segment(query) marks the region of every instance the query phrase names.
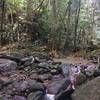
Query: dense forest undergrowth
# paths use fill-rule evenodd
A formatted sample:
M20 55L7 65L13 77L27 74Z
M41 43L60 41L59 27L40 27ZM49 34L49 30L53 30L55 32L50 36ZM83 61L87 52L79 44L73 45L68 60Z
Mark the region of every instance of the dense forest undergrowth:
M98 44L98 42L96 38L96 34L94 29L95 23L95 16L98 17L96 14L96 8L94 2L90 3L89 5L87 4L88 0L86 2L83 0L84 1L78 0L77 1L71 0L62 0L64 1L56 0L43 0L37 1L33 0L29 1L17 1L9 0L5 1L1 0L0 12L1 14L1 24L0 41L1 45L12 44L16 43L16 45L23 48L23 47L31 45L33 46L37 44L40 45L47 45L48 49L55 49L64 52L67 50L71 51L84 50L82 49L88 50L88 48L93 49L97 48ZM90 9L87 8L91 7L90 8Z

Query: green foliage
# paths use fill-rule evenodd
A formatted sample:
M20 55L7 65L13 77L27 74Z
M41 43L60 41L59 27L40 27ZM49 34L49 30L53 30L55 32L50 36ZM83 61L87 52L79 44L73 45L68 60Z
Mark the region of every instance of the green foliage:
M81 23L79 24L80 26L80 28L86 28L90 25L89 21L86 21L84 20L79 22Z
M18 12L18 11L21 11L23 7L24 8L25 5L24 5L25 3L24 3L25 1L24 0L7 0L8 9L10 9L14 13ZM8 11L9 11L9 10Z
M20 22L18 18L16 24L17 22L17 28L14 30L13 31L15 23L14 24L12 20L13 26L10 27L7 25L5 25L9 27L8 34L9 33L19 34L17 33L19 32L20 34L24 32L23 31L28 34L31 32L27 31L29 27L29 30L34 30L33 26L31 26L32 23L37 23L35 24L39 25L38 31L32 31L30 37L34 36L37 32L43 36L44 37L49 35L47 34L52 34L52 40L55 40L55 43L60 47L64 48L66 44L67 49L68 48L74 48L74 41L76 38L76 47L80 47L80 49L83 45L86 46L87 46L87 39L90 43L91 40L89 40L88 36L93 35L89 33L93 33L93 28L91 24L93 20L93 16L88 14L90 13L89 12L88 5L85 5L85 3L82 3L80 8L79 4L79 1L81 0L55 0L56 2L56 7L52 7L55 6L48 0L35 0L31 1L33 6L28 8L32 8L31 10L31 14L27 14L29 13L27 10L28 1L26 0L6 0L7 6L7 11L8 15L13 13L17 14L17 17L20 18ZM24 23L30 21L26 18L27 16L28 15L32 15L31 17L30 27L29 24L25 25L27 23ZM24 18L25 22L22 23L24 24L20 24L23 20ZM78 13L79 7L80 9L79 16L78 15ZM86 54L83 51L82 50L82 55ZM18 24L20 27L19 29ZM55 10L56 14L54 12ZM53 17L56 16L56 18ZM18 30L23 30L21 31ZM10 29L11 27L11 31ZM78 21L77 19L78 18ZM9 22L8 23L9 25Z

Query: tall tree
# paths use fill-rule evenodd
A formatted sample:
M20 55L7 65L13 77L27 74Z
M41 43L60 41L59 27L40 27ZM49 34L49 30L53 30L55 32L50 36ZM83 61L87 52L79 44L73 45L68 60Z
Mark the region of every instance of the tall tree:
M0 1L1 5L0 3L1 9L1 30L4 30L4 24L5 12L5 0L2 0Z
M52 40L52 45L53 49L57 48L57 38L58 34L57 33L58 23L58 19L57 6L57 0L51 0L52 14L52 25L53 23L52 28L51 36Z
M81 4L81 0L78 1L78 7L77 5L76 9L75 13L76 11L75 16L75 22L74 35L74 48L76 51L77 45L77 32L79 20L80 10Z
M27 0L27 20L31 22L33 17L33 0Z

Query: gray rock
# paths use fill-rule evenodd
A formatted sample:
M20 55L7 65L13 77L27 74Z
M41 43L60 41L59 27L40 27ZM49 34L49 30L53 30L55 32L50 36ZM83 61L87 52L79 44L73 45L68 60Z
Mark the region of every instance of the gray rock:
M51 80L52 79L52 75L50 74L42 74L44 75L39 75L39 78L42 80Z
M85 84L76 89L73 95L73 100L100 100L100 77L98 77L94 79L90 81L89 81Z
M96 77L100 76L100 70L98 69L97 71L96 69L93 75L95 77Z
M28 92L37 91L43 91L41 92L46 93L46 89L44 85L43 84L43 83L38 82L34 80L28 80L28 89L27 87Z
M11 100L11 96L9 95L5 95L7 94L3 95L0 95L0 100Z
M15 93L16 91L19 95L21 92L25 92L27 88L28 84L28 82L26 81L18 81L13 83L13 88L15 89Z
M71 81L68 79L62 79L64 80L55 81L47 86L48 95L49 94L58 94L63 91L67 89L70 84L71 86Z
M84 72L87 77L93 77L94 74L96 69L95 65L90 64L92 65L87 65L87 68L84 69Z
M43 62L38 64L39 68L44 68L45 69L46 68L47 69L49 65L47 62Z
M15 95L12 100L28 100L24 97L22 96L19 96Z
M80 85L84 83L87 79L85 75L81 73L77 75L76 76L76 85Z
M69 77L70 71L71 71L71 67L70 64L61 64L60 67L62 69L62 73L65 77Z
M54 69L52 69L51 72L52 75L55 75L59 74L58 70Z
M15 71L17 67L17 63L13 61L5 59L0 59L0 71L1 73L6 72L10 72Z
M71 90L67 90L63 91L55 96L55 100L72 100L72 95L74 91L73 89L69 89Z
M43 92L41 91L36 91L38 92L33 92L29 94L27 100L43 100L44 96L45 96Z

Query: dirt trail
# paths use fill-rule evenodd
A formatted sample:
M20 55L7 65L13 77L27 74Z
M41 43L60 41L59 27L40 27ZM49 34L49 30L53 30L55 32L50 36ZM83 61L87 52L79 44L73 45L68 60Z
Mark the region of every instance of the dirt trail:
M81 63L82 64L87 64L92 62L86 59L84 59L81 57L67 56L69 57L63 58L56 59L56 58L53 60L60 62L66 63L77 64Z

